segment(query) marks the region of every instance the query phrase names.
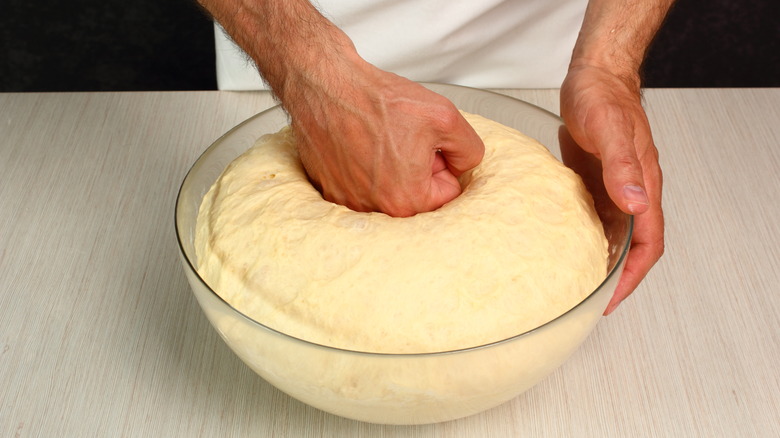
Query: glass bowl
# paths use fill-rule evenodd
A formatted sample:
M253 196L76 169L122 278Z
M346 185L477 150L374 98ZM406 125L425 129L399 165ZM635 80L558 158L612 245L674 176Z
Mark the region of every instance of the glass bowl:
M592 195L609 242L609 272L601 285L576 306L549 322L534 329L494 343L455 351L419 354L386 354L344 350L316 344L281 333L247 317L224 301L196 272L197 262L193 244L197 214L203 196L230 162L253 145L261 135L278 131L289 122L281 107L275 107L256 115L235 127L211 145L194 164L182 183L176 204L175 223L183 267L194 294L208 319L231 349L253 370L272 385L303 402L327 412L361 421L384 424L423 424L457 419L489 409L518 396L558 368L588 336L602 315L617 285L628 251L633 221L609 200L602 182L600 162L574 144L559 117L525 102L493 92L443 84L423 84L446 97L460 109L481 115L517 129L541 142L558 158L581 175Z

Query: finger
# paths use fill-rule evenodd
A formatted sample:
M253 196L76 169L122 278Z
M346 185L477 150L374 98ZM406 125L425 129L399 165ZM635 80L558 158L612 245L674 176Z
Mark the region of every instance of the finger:
M643 151L645 145L635 145L635 129L642 129L642 126L637 126L631 116L618 109L608 109L603 112L597 129L592 130L590 139L599 151L602 159L604 180L605 186L610 197L622 211L631 214L640 214L648 210L650 202L646 190L642 167L636 153L637 146L643 146ZM651 138L648 136L642 136L638 138Z
M631 141L623 140L617 140L607 145L602 151L603 169L605 187L610 197L622 211L634 215L643 213L648 210L650 203L645 186L642 169Z
M437 173L443 170L448 168L447 163L442 154L441 151L436 151L433 162L431 172L432 175Z
M476 132L460 113L455 113L457 117L452 121L453 125L449 131L450 135L449 141L437 145L451 173L456 177L469 170L477 166L481 161L484 155L485 149L483 141Z
M458 178L446 167L432 174L429 204L430 210L436 209L451 201L460 195L462 191Z
M659 203L654 205L652 209L641 215L635 217L635 223L634 232L630 249L626 264L617 287L609 304L604 314L608 315L624 300L632 293L663 254L664 250L664 225L663 214Z

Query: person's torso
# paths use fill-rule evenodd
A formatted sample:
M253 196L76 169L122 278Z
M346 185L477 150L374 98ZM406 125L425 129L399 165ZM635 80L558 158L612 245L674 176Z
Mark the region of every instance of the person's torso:
M587 0L482 0L478 2L445 0L321 0L317 4L319 10L351 38L361 56L378 67L416 81L449 83L482 88L557 88L564 78L574 44L581 25ZM261 78L245 55L217 29L218 88L223 89L243 90L265 88Z

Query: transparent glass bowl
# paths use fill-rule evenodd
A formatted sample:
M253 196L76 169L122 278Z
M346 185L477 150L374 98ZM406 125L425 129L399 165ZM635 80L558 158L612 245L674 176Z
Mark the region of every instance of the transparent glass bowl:
M484 116L517 129L538 140L562 161L581 175L592 194L609 242L609 272L602 284L575 307L551 321L532 330L495 343L461 350L426 354L381 354L344 350L316 344L278 332L244 315L220 298L196 272L197 262L193 245L197 213L203 196L230 162L253 145L261 135L278 131L289 121L280 107L267 110L238 125L212 144L194 164L181 185L176 206L175 219L182 263L193 292L210 322L233 351L260 376L287 394L321 410L352 419L380 424L419 424L446 421L478 413L508 401L530 388L561 365L585 339L599 320L615 289L627 255L633 223L631 217L619 211L607 196L602 181L599 161L584 153L573 143L559 117L523 101L487 91L441 84L423 84L450 99L461 110Z

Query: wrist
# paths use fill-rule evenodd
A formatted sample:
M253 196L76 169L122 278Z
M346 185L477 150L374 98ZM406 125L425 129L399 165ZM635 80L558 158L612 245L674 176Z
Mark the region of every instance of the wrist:
M302 42L301 46L292 46L282 55L282 59L270 59L266 61L276 64L271 68L265 69L261 68L261 72L284 107L290 112L297 103L309 104L323 101L327 95L344 97L346 87L354 86L354 78L371 66L359 56L352 43L339 29L334 28L329 35L321 34L318 40L310 43ZM274 71L274 75L264 73Z
M353 44L347 35L327 19L307 0L198 0L222 26L229 35L253 60L261 75L283 104L298 86L306 86L307 82L326 82L340 66L350 64L357 66L365 62L359 57Z
M252 55L261 74L279 99L284 103L295 95L299 89L327 87L334 87L343 83L344 77L350 70L362 67L366 63L358 54L352 42L345 33L322 17L322 21L310 25L302 24L294 36L290 35L283 40L274 41L262 51Z
M583 68L596 68L620 78L630 86L638 89L640 85L640 72L648 48L656 32L661 25L674 0L590 0L586 12L582 27L575 46L569 68L570 73Z
M594 72L598 75L608 75L606 77L613 77L620 81L627 89L639 95L642 84L640 70L636 64L626 62L621 60L605 59L601 57L584 55L576 58L573 58L568 68L567 77L574 76L581 73Z
M575 47L568 70L570 74L586 69L595 69L619 78L629 87L638 91L641 85L640 70L644 57L644 49L638 45L620 38L619 31L612 28L602 28L588 29L584 27Z

